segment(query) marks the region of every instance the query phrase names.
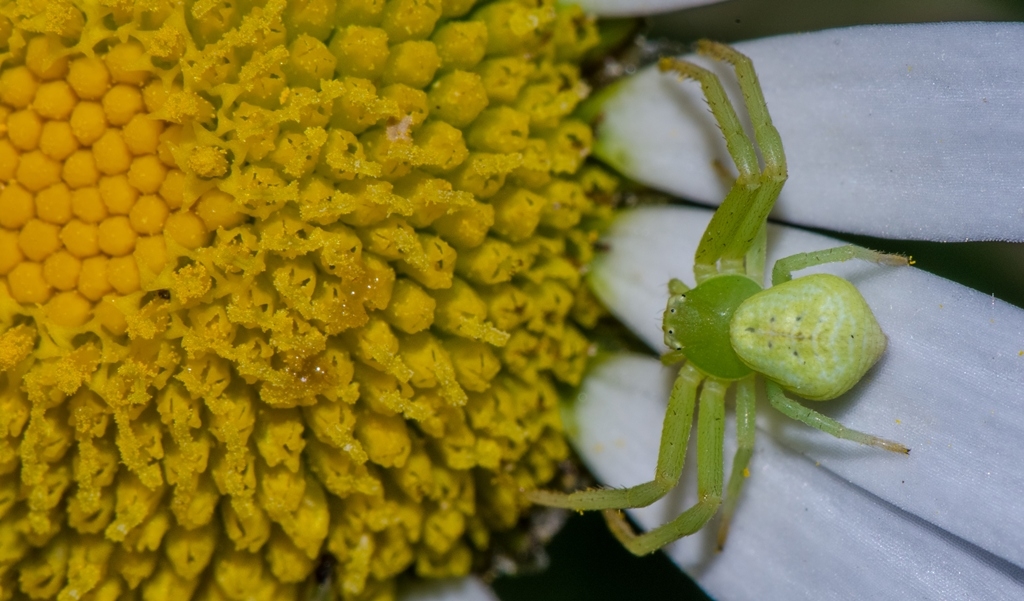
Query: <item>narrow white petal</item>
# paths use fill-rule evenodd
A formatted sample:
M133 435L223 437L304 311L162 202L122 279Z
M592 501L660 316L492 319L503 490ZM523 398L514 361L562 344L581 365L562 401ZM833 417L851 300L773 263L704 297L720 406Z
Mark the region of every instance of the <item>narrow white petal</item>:
M491 589L476 577L466 577L457 579L422 581L403 588L399 596L402 601L498 601L498 598Z
M767 407L759 416L759 426L788 448L801 452L827 470L932 525L1024 568L1024 469L1024 356L1024 311L973 290L913 268L884 267L854 261L798 272L827 271L848 278L862 292L890 340L885 356L855 388L841 398L812 406L854 428L898 441L913 449L909 457L899 456L839 440L788 420ZM672 276L692 284L692 259L696 244L710 217L710 211L684 207L651 207L624 213L605 238L610 250L593 266L592 285L609 308L659 353L662 349L661 315L667 295L665 285ZM769 228L768 266L779 257L843 244L825 237L782 226Z
M558 0L558 4L567 6L578 5L588 12L601 17L612 17L645 16L681 9L717 3L722 0Z
M1019 60L1019 49L1024 46L1024 23L942 23L938 24L868 26L775 37L735 44L738 49L753 59L772 116L785 146L790 175L776 208L775 217L788 222L883 237L948 241L979 240L1024 240L1024 185L1019 175L1024 159L1024 97L1024 61ZM623 82L607 97L595 152L622 172L642 182L686 198L717 205L730 185L713 170L714 160L733 168L719 132L694 81L682 82L650 68ZM735 77L722 65L712 66L733 93Z
M713 548L717 522L665 549L672 559L695 578L712 597L724 601L775 599L809 600L842 599L1019 599L1024 593L1022 570L929 524L926 518L914 517L851 484L759 431L755 454L725 550L717 554ZM581 427L573 442L585 461L606 484L620 486L636 484L653 476L662 417L674 370L662 367L655 359L622 354L598 365L586 380L573 412ZM651 507L630 512L648 530L672 519L695 500L695 464L688 460L683 485ZM994 506L986 499L960 509L964 513L988 513ZM735 447L730 413L726 442L727 458ZM914 474L903 458L890 456L884 461ZM1024 541L1018 524L1002 524L1013 531L1019 547ZM844 459L853 463L866 459L865 453Z

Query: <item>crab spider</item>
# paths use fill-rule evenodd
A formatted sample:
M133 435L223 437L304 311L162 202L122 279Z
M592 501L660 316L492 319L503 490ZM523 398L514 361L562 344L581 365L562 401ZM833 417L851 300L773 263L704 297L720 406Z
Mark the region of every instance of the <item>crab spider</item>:
M753 451L755 435L755 376L763 375L770 404L789 417L837 437L899 453L910 453L904 445L854 430L788 397L787 391L809 400L831 400L853 387L884 352L887 340L866 302L853 285L834 275L818 274L792 279L792 272L817 265L855 259L893 266L908 265L908 259L851 246L795 255L777 261L772 272L772 288L762 289L766 248L766 220L788 175L781 138L772 123L751 60L728 46L703 40L697 47L698 53L733 65L765 164L761 170L752 140L748 138L716 75L689 62L665 58L659 68L699 82L740 174L705 231L696 252L694 270L697 287L690 289L678 279L671 280L663 325L668 352L662 357L665 364L684 362L672 387L662 433L654 480L624 489L587 490L569 494L536 490L527 494L537 504L580 510L602 510L612 532L636 556L650 553L677 539L700 530L724 506L717 544L721 550ZM698 502L671 522L638 536L618 510L650 505L678 484L696 405L697 413ZM723 499L724 395L735 385L738 447Z

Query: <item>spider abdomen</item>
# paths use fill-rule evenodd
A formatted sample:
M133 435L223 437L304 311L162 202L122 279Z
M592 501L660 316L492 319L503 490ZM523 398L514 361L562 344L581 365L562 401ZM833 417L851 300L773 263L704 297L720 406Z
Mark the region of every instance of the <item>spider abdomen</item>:
M749 298L737 308L730 325L730 339L734 349L743 363L789 390L809 400L826 400L834 398L847 391L860 380L886 349L886 338L869 307L857 289L844 279L828 274L816 274L795 279L767 289Z

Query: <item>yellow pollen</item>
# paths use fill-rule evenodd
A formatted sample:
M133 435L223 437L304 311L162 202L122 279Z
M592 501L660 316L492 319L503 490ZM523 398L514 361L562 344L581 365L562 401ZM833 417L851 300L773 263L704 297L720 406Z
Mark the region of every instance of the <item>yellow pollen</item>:
M270 0L262 2L25 2L0 16L0 318L0 597L70 599L299 599L326 554L335 560L328 586L343 600L394 599L398 574L435 578L465 576L502 530L514 528L529 505L521 493L550 481L568 451L558 417L558 395L580 381L590 352L585 334L602 312L580 281L598 229L609 219L616 178L585 162L592 140L588 126L570 116L586 91L575 62L598 38L578 8L556 8L554 0ZM579 21L590 33L561 32Z

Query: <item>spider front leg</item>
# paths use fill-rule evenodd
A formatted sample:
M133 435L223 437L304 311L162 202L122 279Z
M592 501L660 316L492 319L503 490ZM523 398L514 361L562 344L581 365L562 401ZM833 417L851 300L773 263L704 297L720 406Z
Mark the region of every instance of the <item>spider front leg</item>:
M655 476L652 481L623 489L602 489L581 491L569 494L545 490L530 491L525 494L529 500L540 505L566 508L578 511L643 507L649 505L662 497L677 484L680 478L693 419L697 389L703 377L697 369L687 363L680 370L672 389L664 421Z
M703 236L697 251L694 271L698 285L705 279L717 273L716 264L723 254L728 243L735 238L740 219L738 212L752 200L760 186L759 166L754 146L745 133L737 115L717 77L709 71L691 63L672 58L664 58L658 63L661 71L673 71L683 77L691 78L700 83L710 109L723 133L728 151L739 172L720 209L714 214Z
M733 64L766 167L759 172L756 154L716 76L707 70L677 59L664 59L658 64L663 71L671 70L700 82L711 110L723 133L729 152L739 171L739 176L720 207L713 216L698 247L695 264L695 273L698 283L717 272L715 266L719 260L740 263L753 245L787 178L787 166L781 139L771 120L758 80L750 59L725 45L704 40L698 43L698 53Z
M762 90L751 60L727 45L706 40L700 40L697 47L698 53L732 64L754 129L754 134L761 151L765 166L760 175L760 187L744 213L736 237L724 254L724 258L739 258L751 247L775 203L788 176L787 164L781 137L772 122Z
M636 534L620 512L608 510L603 513L611 532L634 555L643 555L651 553L680 538L694 533L704 526L716 513L722 501L724 418L724 397L728 383L709 377L705 382L700 397L698 416L697 446L698 476L698 502L670 522L643 534Z

